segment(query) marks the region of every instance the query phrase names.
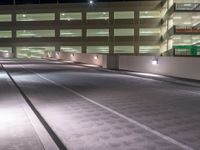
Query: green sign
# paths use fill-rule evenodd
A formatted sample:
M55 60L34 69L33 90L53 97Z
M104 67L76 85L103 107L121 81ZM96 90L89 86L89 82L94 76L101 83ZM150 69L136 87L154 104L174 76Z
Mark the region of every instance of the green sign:
M183 45L179 46L173 46L174 49L188 49L191 53L191 55L196 56L198 51L199 48L200 50L200 46L188 45Z

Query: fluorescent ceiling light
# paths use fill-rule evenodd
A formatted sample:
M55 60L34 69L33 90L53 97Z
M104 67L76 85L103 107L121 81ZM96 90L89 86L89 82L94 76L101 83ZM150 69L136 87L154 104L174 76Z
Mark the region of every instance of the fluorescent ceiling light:
M183 40L183 42L187 42L185 43L191 42L191 40Z
M71 33L67 32L69 33L61 33L61 35L71 35L75 33Z
M176 40L180 40L182 38L180 37L175 37L172 39Z
M180 16L174 16L173 19L182 19L182 17Z
M189 22L185 22L182 24L187 25L191 25L193 23Z
M200 19L200 16L192 16L192 19Z
M184 4L183 5L183 6L188 7L192 6L194 4L186 3Z

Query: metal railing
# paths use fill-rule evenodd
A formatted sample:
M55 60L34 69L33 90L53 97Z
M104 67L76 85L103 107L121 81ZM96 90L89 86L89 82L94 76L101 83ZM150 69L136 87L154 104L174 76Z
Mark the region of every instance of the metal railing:
M175 10L179 10L182 11L180 10L187 11L200 11L200 3L175 3Z
M192 26L194 27L190 26L174 26L174 32L178 34L182 34L181 33L185 34L186 32L186 34L188 33L191 34L189 33L194 34L200 34L200 27L198 26Z

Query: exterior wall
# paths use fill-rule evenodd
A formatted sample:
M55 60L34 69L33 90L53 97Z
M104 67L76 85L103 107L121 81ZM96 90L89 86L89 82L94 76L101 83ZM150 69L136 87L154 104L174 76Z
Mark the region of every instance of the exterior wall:
M200 64L200 59L198 58L184 57L156 57L158 60L158 64L156 65L152 65L152 60L154 60L155 56L141 56L119 55L110 55L92 54L88 54L64 53L54 52L50 52L49 55L46 52L46 58L50 59L50 58L76 62L101 66L101 67L111 69L119 69L123 70L140 72L147 73L152 73L171 76L184 78L200 80L200 70L196 67L194 66L199 66ZM97 57L98 55L98 59L94 59L96 55ZM74 54L73 56L71 55Z
M133 45L135 49L135 53L138 54L139 52L139 45L148 45L157 44L159 45L161 41L159 36L151 37L139 37L139 28L143 28L160 27L161 18L153 19L151 18L139 19L139 12L142 11L160 10L161 6L160 1L156 0L149 1L117 2L97 3L91 7L86 3L62 4L46 4L18 5L0 6L0 14L12 14L12 22L0 22L0 30L12 30L13 32L12 38L0 39L0 46L9 46L14 47L13 50L17 46L55 46L57 51L59 51L61 46L82 46L82 53L86 53L86 46L95 46L108 45L110 49L108 53L112 54L114 45ZM35 29L46 30L55 30L57 36L49 38L16 38L16 30L37 30ZM26 22L20 21L21 22L16 21L16 14L22 14L24 13L55 13L55 21L30 21ZM86 31L89 27L89 29L98 28L108 28L110 33L109 37L86 37ZM78 21L65 21L59 20L59 16L61 12L82 12L82 20ZM109 20L86 20L86 12L97 12L99 11L105 11L109 12ZM114 37L114 28L134 28L135 33L134 37ZM59 37L59 33L60 29L82 29L82 37ZM114 20L114 11L134 11L134 19L130 19Z
M199 42L187 42L187 38L186 40L184 40L184 36L190 36L199 35L200 31L198 28L198 23L200 20L199 16L200 10L200 4L198 0L197 1L193 0L186 0L188 1L182 0L164 0L163 3L163 11L166 7L168 9L162 19L162 25L160 26L167 26L167 32L163 33L163 37L162 38L164 43L168 43L164 49L168 49L164 53L168 55L179 56L195 56L199 57L200 56L199 52L200 50L198 48L197 52L192 52L194 51L187 48L177 48L177 46L195 46L195 45L199 46ZM181 42L179 42L175 36L179 36Z
M195 79L200 80L200 70L196 67L200 65L200 60L199 58L183 57L158 57L158 65L152 65L152 60L155 58L152 56L119 56L119 69L135 71L149 73L154 73L159 74L172 76L184 78Z

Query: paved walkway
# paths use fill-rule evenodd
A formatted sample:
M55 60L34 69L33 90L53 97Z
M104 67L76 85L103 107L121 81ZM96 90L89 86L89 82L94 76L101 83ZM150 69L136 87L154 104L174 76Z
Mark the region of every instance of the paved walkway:
M111 73L72 64L65 65L61 64L42 64L37 64L5 65L13 77L48 123L69 150L123 150L190 150L199 149L200 138L200 125L199 114L200 99L199 88L180 85L170 83L156 80L124 75L115 73Z
M0 150L44 150L44 148L29 119L24 109L24 101L22 97L17 90L9 78L5 71L4 72L0 66Z
M106 72L102 70L82 66L74 64L48 62L39 60L26 63L26 61L15 62L8 61L3 65L21 89L50 127L55 134L65 146L68 150L168 150L200 150L200 91L200 87L183 83L178 83L170 77L170 81L157 79L142 77L135 74L127 75L123 73L113 72ZM36 127L30 115L27 115L27 105L5 72L0 67L0 134L0 150L51 150L56 150L51 146L48 147L48 141L45 142L41 136L44 131L40 133Z

